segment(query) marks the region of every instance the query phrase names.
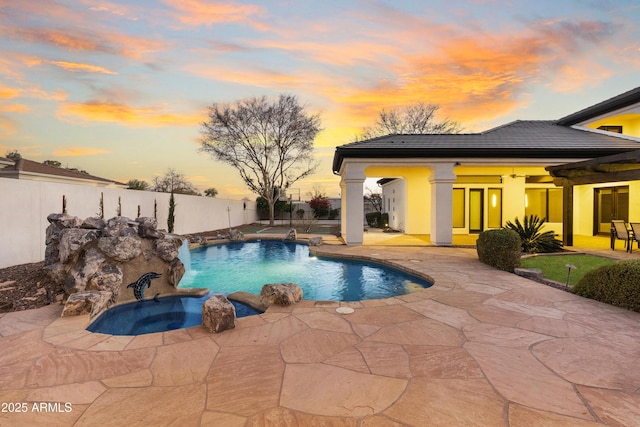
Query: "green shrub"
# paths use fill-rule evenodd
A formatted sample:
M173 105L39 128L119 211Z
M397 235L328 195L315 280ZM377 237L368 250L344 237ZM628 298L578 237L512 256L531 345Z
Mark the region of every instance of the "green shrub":
M367 223L370 227L381 228L383 225L382 220L382 216L380 212L370 212L365 215Z
M507 220L505 227L518 233L522 243L522 251L529 253L544 253L557 252L562 250L562 241L556 239L556 234L552 231L540 232L546 220L541 219L536 215L530 215L529 217L525 216L522 224L516 216L515 224Z
M573 292L579 295L616 306L638 312L640 312L640 260L629 260L625 261L621 261L613 265L603 266L588 272L573 288Z
M389 222L389 214L387 213L382 213L381 216L381 227L383 227L388 226Z
M519 236L515 231L508 229L493 229L482 232L477 240L476 245L479 260L484 263L504 271L514 272L514 268L520 267L521 243Z

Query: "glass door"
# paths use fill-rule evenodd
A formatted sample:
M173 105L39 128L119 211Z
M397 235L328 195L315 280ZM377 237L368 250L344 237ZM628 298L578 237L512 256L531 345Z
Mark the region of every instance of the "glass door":
M609 235L612 220L623 220L628 223L629 201L629 186L621 186L619 187L595 188L594 193L594 234L604 233Z
M484 217L483 215L484 209L484 189L469 189L469 233L483 232Z

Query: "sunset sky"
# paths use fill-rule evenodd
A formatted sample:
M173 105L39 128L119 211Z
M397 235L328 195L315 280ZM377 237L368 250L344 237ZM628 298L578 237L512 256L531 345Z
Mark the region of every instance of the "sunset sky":
M420 102L440 104L440 117L459 121L467 132L481 131L517 119L556 119L640 85L640 5L637 1L611 0L534 0L418 1L290 0L257 2L188 0L137 1L56 0L0 0L0 156L16 149L26 158L38 161L57 160L64 166L87 170L91 174L123 182L133 178L149 181L173 167L201 189L217 187L220 197L240 198L251 195L234 170L199 152L200 124L206 117L207 106L215 102L232 102L245 97L294 94L310 113L320 113L323 131L316 140L316 158L321 162L317 174L293 186L304 194L316 186L330 196L339 195L338 179L330 170L335 146L351 142L362 128L373 123L378 111Z

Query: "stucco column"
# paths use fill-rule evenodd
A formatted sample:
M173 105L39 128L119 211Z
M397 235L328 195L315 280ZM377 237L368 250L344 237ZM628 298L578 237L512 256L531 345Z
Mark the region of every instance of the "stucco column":
M451 246L452 242L452 194L453 184L456 177L453 172L454 164L436 164L431 167L433 173L429 178L429 182L431 186L431 214L430 239L433 244L440 246Z
M344 187L342 191L342 207L343 205L342 219L343 237L347 245L362 245L363 241L364 217L364 211L363 190L364 178L362 179L343 179Z
M363 185L365 180L364 165L351 163L346 163L343 167L341 174L342 178L340 185L341 189L341 230L343 239L347 245L362 245L363 241L364 212L363 189Z

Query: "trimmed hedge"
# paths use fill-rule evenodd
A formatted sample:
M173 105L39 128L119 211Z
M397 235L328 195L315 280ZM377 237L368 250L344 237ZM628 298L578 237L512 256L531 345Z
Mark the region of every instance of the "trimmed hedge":
M640 312L640 260L627 260L611 265L603 266L588 272L585 275L572 289L575 294L623 308L638 312Z
M370 212L365 215L368 226L376 228L382 228L383 225L382 220L382 214L379 212Z
M515 231L508 229L493 229L482 232L476 242L477 253L480 261L491 266L504 271L513 272L515 268L520 267L521 247L521 239Z

